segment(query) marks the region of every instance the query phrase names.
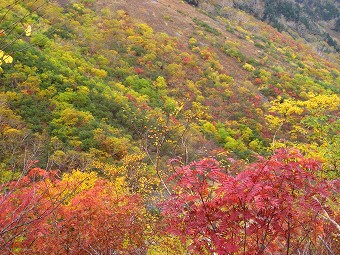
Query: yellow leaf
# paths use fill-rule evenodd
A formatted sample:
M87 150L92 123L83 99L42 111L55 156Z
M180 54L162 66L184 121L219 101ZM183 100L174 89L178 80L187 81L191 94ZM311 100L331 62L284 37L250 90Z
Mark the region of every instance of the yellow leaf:
M3 59L5 63L8 63L6 64L11 63L13 62L13 57L12 57L8 55L4 55Z
M25 35L29 37L31 36L32 30L31 25L27 25L26 29L25 30Z

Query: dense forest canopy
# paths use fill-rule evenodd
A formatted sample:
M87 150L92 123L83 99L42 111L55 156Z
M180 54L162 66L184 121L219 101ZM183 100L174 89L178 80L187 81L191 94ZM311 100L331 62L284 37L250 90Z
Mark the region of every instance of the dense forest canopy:
M340 252L339 197L340 135L340 73L336 34L338 3L334 1L184 1L173 0L94 1L0 0L0 254L275 254L336 254ZM335 25L321 43L333 50L320 51L289 29L305 20L313 26L321 19Z

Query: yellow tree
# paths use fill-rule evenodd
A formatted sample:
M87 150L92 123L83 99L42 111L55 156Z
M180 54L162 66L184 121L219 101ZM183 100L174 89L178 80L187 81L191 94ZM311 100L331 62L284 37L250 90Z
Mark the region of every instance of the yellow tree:
M322 94L316 95L309 92L305 101L288 98L289 99L278 98L270 103L269 112L266 116L266 120L273 133L272 149L285 146L293 146L298 148L305 153L322 159L327 164L326 168L334 174L339 175L340 137L338 131L340 127L339 113L340 107L340 99L338 95L332 94Z

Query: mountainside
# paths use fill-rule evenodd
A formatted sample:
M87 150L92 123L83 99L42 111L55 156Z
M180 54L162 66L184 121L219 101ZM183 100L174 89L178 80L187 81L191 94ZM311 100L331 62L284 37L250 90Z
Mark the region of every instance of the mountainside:
M340 22L340 15L339 2L335 0L258 0L232 0L216 1L204 0L190 1L186 1L214 15L217 14L227 18L232 16L233 8L245 11L260 20L266 22L281 31L286 31L296 39L300 37L304 38L307 42L313 45L318 51L327 53L337 51L339 51L340 35L339 36Z
M11 1L0 0L0 202L0 249L15 254L81 254L88 251L98 254L231 254L294 254L305 250L312 254L328 254L329 248L335 255L340 248L336 238L340 216L338 202L340 151L340 62L335 43L338 39L338 1L259 1L101 0L59 0L55 2L40 0Z

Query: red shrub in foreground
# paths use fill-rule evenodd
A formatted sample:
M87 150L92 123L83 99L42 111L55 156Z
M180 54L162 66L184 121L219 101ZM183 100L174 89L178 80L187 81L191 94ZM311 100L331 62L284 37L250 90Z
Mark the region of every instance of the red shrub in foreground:
M51 173L44 170L35 168L31 170L29 174L14 182L8 183L2 187L4 191L0 195L0 254L137 254L145 249L144 237L145 225L145 210L138 195L117 194L116 190L109 182L99 179L92 186L79 189L85 180L77 180L71 183L57 179L55 173Z
M214 159L205 159L177 169L176 173L172 178L176 180L175 192L163 206L163 216L169 233L179 236L185 241L191 243L189 248L196 253L239 254L298 254L303 251L308 251L308 254L322 254L331 251L335 254L339 251L330 237L333 233L326 233L325 228L336 231L337 223L330 224L330 209L325 205L326 199L332 196L332 184L315 176L320 167L319 163L311 159L305 159L296 151L280 150L268 160L262 158L256 163L249 165L245 170L234 177L229 175L222 170Z

